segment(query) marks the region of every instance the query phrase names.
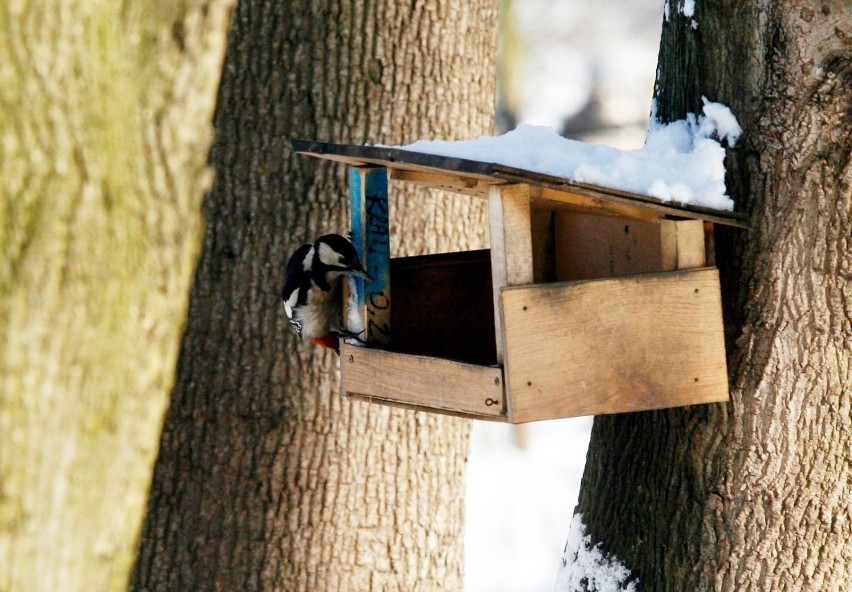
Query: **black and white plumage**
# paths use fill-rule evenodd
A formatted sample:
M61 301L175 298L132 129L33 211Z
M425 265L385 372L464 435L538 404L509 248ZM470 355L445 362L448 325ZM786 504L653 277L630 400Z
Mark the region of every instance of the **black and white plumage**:
M328 234L318 238L314 244L302 244L289 258L286 269L285 284L282 297L291 328L301 338L338 351L338 337L346 334L343 324L342 282L345 276L355 276L370 279L359 260L354 246L348 239L336 234Z

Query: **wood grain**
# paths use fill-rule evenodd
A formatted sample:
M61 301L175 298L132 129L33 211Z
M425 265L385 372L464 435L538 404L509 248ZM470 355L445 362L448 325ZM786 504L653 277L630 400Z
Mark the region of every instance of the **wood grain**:
M507 286L530 284L533 280L533 264L530 195L528 185L517 184L491 187L489 191L489 216L491 251L491 263L493 294L495 315L495 329L497 357L498 363L503 361L504 341L502 327L502 319L499 308L500 296L500 289Z
M615 277L664 271L661 260L660 225L658 221L638 220L620 217L581 214L570 212L557 212L555 221L556 235L556 278L561 281L569 281Z
M660 232L663 266L663 270L671 270L688 269L702 267L707 264L705 241L705 223L700 220L661 220L660 225Z
M504 184L504 181L489 178L485 179L473 176L463 176L426 169L413 168L405 169L390 169L390 180L405 182L435 189L439 189L481 198L487 198L490 185Z
M429 357L395 353L387 351L344 344L340 355L343 394L376 401L462 415L505 420L505 400L502 368L482 366Z
M538 186L532 185L532 196L534 201L541 202L542 206L556 209L603 216L621 216L633 219L646 220L657 220L674 213L672 209L647 207L643 204L638 204L627 201L611 200L601 196L593 196L588 193L584 194L559 188Z
M705 245L705 223L699 220L640 220L618 217L584 214L575 212L557 211L555 221L556 234L555 249L557 279L563 281L617 277L639 274L702 267L706 266Z
M507 381L510 389L509 420L515 423L545 419L644 410L728 400L728 390L718 273L714 267L695 270L643 275L603 280L539 285L501 290L507 353Z

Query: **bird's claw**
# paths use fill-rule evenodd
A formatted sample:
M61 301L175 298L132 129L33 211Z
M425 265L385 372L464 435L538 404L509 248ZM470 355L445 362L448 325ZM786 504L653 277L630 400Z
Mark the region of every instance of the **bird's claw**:
M344 339L347 344L363 347L367 345L365 341L361 337L365 331L358 332L354 332L346 330L340 330L339 333L340 337Z

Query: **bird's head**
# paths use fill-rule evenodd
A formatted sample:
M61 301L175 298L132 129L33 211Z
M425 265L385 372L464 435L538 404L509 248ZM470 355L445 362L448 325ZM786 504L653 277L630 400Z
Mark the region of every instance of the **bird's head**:
M351 242L342 236L335 234L327 234L318 238L314 244L314 265L322 271L328 280L344 275L357 276L368 280L372 279L359 260L355 247Z

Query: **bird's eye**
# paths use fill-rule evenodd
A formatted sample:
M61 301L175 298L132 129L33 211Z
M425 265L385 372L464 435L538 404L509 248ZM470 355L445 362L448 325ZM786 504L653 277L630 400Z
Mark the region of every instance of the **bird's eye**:
M338 258L338 262L342 264L345 263L345 257L341 255Z

